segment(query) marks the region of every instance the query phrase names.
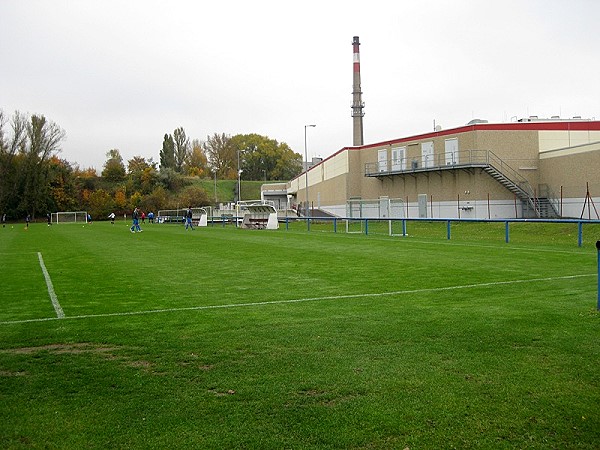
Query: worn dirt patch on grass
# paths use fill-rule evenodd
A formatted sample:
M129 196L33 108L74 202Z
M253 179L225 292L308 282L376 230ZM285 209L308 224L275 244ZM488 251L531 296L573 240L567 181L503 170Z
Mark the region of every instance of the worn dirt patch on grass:
M11 349L6 349L0 350L1 353L18 354L31 354L45 351L57 354L77 354L89 352L90 353L108 353L118 349L117 347L109 347L102 345L91 343L70 343L66 344L49 344L41 346L31 347L23 347Z

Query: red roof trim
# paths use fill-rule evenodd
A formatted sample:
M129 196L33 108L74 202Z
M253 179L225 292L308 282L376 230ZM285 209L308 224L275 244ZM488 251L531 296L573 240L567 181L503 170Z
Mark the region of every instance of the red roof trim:
M467 132L483 130L490 131L566 131L570 130L577 131L600 131L600 121L576 121L572 122L568 121L560 122L538 122L517 122L493 124L486 123L469 125L461 127L433 132L371 144L359 148L371 148L380 146L438 137L450 135L454 135Z

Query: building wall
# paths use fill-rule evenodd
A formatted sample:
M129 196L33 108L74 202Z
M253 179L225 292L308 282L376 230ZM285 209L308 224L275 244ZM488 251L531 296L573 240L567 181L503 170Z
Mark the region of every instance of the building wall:
M596 143L567 148L553 150L540 153L540 158L539 162L541 178L548 189L555 198L561 200L562 216L567 217L581 217L587 204L586 197L588 190L593 203L600 212L600 141Z
M490 152L501 160L500 164L528 180L532 188L540 194L547 184L554 192L562 184L582 186L586 178L595 180L600 169L600 148L589 143L600 140L600 122L583 121L574 123L538 123L482 124L441 131L359 147L344 148L309 171L309 191L311 204L341 215L349 198L374 199L384 196L406 200L409 213L421 193L436 205L427 213L446 217L520 217L520 202L515 201L514 194L481 169L434 170L425 172L396 174L381 178L365 176L365 166L378 163L379 151L385 150L388 164L392 157L392 148L404 147L407 166L414 160L421 168L423 143L432 143L435 165L445 165L447 140L455 139L458 144L458 160ZM305 201L304 178L304 173L289 183L288 192L296 195L299 203ZM560 148L565 144L586 144L581 148Z

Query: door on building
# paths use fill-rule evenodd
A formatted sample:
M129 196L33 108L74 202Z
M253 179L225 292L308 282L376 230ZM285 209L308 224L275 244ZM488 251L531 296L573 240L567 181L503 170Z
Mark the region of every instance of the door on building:
M379 217L382 218L388 218L390 215L390 202L389 197L385 196L379 198Z
M457 137L452 139L445 139L445 161L446 165L454 165L459 163L458 157L459 155L458 141Z
M387 149L383 149L378 151L378 168L379 172L387 172L388 170L388 164Z
M434 146L433 141L430 141L421 143L422 161L422 167L426 168L430 167L434 167Z
M392 167L392 171L404 171L406 168L406 147L397 147L392 149L392 156L391 161Z
M427 194L418 194L418 202L419 218L427 218Z

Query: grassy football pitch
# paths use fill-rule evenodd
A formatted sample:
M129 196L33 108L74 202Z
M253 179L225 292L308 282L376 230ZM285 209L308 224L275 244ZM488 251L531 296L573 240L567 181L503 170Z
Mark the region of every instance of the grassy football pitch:
M317 223L308 234L299 224L272 232L216 226L186 231L179 225L145 225L143 233L131 234L124 222L87 225L15 225L0 230L0 448L254 448L259 449L304 448L432 449L437 448L597 448L600 441L600 318L597 310L597 252L594 246L600 228L586 229L586 243L579 248L572 228L515 226L510 243L505 243L501 224L456 225L451 240L446 240L444 224L422 224L421 234L402 237L321 232Z

